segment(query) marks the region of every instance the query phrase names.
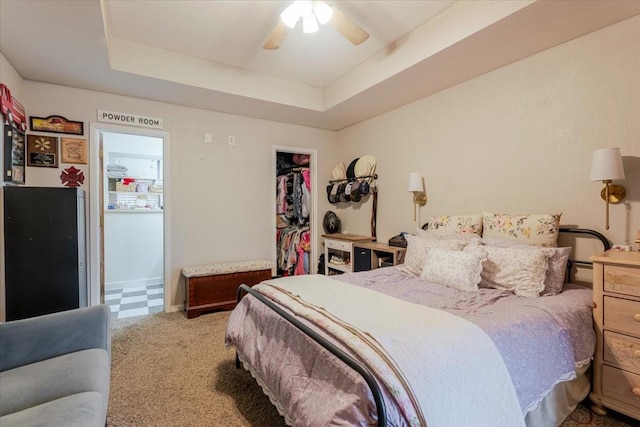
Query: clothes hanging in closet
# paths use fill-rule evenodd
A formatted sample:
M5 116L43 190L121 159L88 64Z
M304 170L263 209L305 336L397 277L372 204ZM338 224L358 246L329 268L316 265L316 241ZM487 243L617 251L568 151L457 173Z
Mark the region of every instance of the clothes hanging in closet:
M292 275L309 274L309 261L310 245L309 220L311 209L311 184L309 168L305 167L296 167L283 170L277 177L276 189L277 239L278 257L277 262L279 275Z

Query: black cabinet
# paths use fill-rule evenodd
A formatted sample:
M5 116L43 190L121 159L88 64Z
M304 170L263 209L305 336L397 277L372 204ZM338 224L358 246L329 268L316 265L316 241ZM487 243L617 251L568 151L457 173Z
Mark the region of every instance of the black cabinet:
M3 190L4 194L4 228L6 321L14 320L87 306L87 280L85 224L85 192L81 189L69 188L21 187L5 186Z

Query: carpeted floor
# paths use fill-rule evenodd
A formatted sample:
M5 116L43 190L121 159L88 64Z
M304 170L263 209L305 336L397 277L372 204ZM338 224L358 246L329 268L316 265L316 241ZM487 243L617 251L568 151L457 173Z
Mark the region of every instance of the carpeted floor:
M285 422L247 371L235 369L235 352L224 348L224 332L229 312L220 312L200 316L194 319L186 319L183 313L159 313L145 316L114 320L113 325L111 390L107 421L107 427L203 426L238 427L244 426L263 427L285 427ZM591 414L585 407L581 406L571 415L576 421L568 419L560 427L596 426L601 427L628 427L640 425L640 423L613 413L608 417L595 416L588 424Z

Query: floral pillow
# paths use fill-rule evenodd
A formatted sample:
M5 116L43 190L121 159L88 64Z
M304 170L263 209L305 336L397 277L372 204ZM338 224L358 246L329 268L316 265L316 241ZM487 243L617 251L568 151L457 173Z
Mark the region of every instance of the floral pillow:
M483 269L482 263L487 260L487 252L481 247L477 247L473 250L465 251L450 250L434 248L426 250L425 262L420 277L423 280L430 282L437 283L460 290L473 292L478 290L478 285L481 281L481 273Z
M488 253L487 261L483 263L483 270L481 274L481 286L491 288L510 291L521 297L539 297L545 288L545 281L549 255L545 248L505 248L493 246L483 246Z
M427 231L435 234L442 235L473 234L482 235L483 219L482 214L477 214L473 215L441 216L435 216L428 219L427 227Z
M483 222L482 237L499 237L516 241L519 243L549 247L556 247L559 231L559 225L561 214L513 215L491 213L483 212Z
M489 246L494 246L506 248L513 247L534 250L542 249L549 254L547 271L545 278L545 288L541 295L555 295L562 291L565 281L567 264L572 248L568 247L554 248L542 248L535 246L517 243L516 241L500 238L487 237L482 239L483 244Z
M417 276L421 275L426 256L426 250L435 248L453 250L459 251L463 249L468 242L461 239L428 239L408 234L405 237L407 241L407 250L405 254L404 263L395 267L399 270Z

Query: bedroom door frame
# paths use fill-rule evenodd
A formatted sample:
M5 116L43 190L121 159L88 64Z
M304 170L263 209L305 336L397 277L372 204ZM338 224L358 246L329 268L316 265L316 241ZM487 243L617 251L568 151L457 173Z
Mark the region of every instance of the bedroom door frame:
M272 263L273 261L272 273L274 277L277 273L277 268L276 223L276 215L275 211L276 203L277 175L277 153L285 153L309 155L310 159L309 163L311 180L311 216L309 224L311 235L310 240L311 244L311 248L309 264L309 274L315 274L317 271L317 246L319 241L317 231L318 217L317 206L318 184L317 177L317 150L313 149L306 149L298 147L284 146L274 145L272 151L272 183L273 187L272 196L272 230L274 238L272 248Z
M170 132L102 123L90 123L90 142L89 146L90 176L89 209L90 244L89 261L89 305L104 303L104 239L103 235L104 227L104 206L102 154L103 143L102 138L103 133L119 133L160 138L163 140L163 260L163 272L164 302L163 307L165 312L176 311L180 308L171 306L171 261L170 180Z

